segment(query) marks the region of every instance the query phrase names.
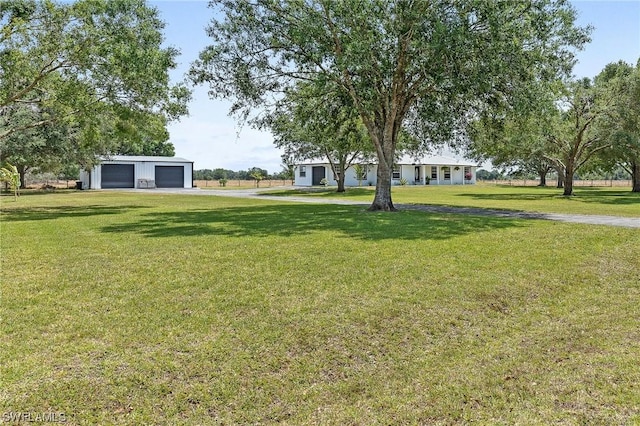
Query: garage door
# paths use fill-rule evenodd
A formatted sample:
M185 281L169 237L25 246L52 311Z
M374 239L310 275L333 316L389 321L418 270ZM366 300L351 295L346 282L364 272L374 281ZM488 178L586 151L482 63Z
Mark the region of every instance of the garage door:
M155 179L156 187L161 188L184 188L184 166L155 166Z
M134 188L134 165L122 164L103 164L101 167L101 188Z

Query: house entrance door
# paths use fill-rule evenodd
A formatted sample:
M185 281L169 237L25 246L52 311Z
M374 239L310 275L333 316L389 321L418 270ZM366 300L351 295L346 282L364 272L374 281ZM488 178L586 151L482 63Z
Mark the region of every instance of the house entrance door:
M321 185L321 181L326 177L325 172L326 174L326 170L324 166L313 166L312 169L312 185Z

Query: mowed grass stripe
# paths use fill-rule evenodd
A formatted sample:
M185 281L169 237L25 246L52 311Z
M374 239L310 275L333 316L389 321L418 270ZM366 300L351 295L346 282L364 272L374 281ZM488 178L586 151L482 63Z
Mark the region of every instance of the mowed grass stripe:
M458 207L470 207L530 212L620 216L625 217L640 217L640 193L631 193L630 188L608 187L576 187L573 196L562 196L562 190L552 187L517 187L502 185L480 184L471 185L453 185L393 186L392 191L393 203L421 204ZM341 194L336 193L334 188L306 188L275 190L265 193L269 195L319 197L353 200L367 202L373 199L375 187L354 187Z
M640 421L638 321L640 254L637 230L522 220L405 211L393 214L363 212L363 207L313 205L208 197L139 195L111 192L27 196L14 204L3 200L2 225L2 411L64 411L74 424L191 424L246 423L465 424L632 423Z

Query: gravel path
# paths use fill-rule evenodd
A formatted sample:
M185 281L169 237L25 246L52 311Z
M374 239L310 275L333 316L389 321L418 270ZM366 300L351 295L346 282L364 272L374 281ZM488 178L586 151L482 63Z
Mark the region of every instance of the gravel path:
M395 204L397 208L402 209L441 213L465 214L496 217L527 219L550 220L563 222L636 228L640 228L640 217L632 218L615 216L570 214L525 212L467 207L452 207L429 205L403 204ZM338 200L319 197L273 196L267 194L278 187L267 188L232 190L198 189L177 189L131 190L136 192L157 193L174 193L196 195L223 196L245 198L266 199L271 200L323 204L356 205L369 206L370 202L346 200ZM292 187L282 187L289 189Z

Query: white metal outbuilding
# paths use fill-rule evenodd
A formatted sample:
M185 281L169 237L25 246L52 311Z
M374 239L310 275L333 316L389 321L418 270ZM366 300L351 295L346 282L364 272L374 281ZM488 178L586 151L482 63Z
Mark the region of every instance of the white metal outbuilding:
M193 162L180 157L138 156L128 156L116 155L107 157L89 171L81 170L80 179L83 189L132 188L193 188Z

